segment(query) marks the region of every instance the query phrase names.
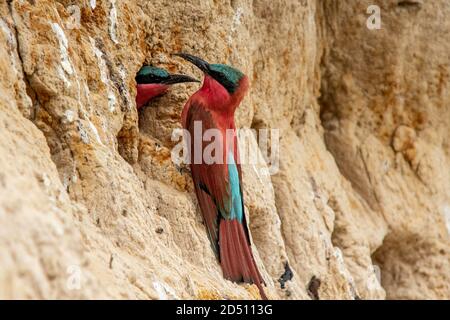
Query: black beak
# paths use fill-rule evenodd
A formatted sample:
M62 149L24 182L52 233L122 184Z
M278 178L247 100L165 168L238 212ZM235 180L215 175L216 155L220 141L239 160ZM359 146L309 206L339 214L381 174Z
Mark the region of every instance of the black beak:
M170 74L168 78L164 79L161 83L169 85L178 83L195 82L200 82L200 81L196 79L186 75L176 74Z
M208 63L200 58L189 54L183 53L177 53L173 55L175 55L180 57L190 62L196 66L205 73L209 75L210 69L209 63Z

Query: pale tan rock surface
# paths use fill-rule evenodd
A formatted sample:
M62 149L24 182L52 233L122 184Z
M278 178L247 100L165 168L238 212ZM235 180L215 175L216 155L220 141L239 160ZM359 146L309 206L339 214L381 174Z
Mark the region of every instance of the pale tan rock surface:
M172 129L180 127L180 109L199 85L179 85L138 114L135 107L135 75L144 62L201 77L199 72L170 53L183 51L203 56L206 60L233 64L249 75L253 87L235 116L239 127L280 129L279 171L273 175L266 174L272 164L243 165L245 197L255 255L267 285L268 295L274 299L318 299L450 298L450 115L449 98L450 4L444 0L430 2L380 1L382 29L370 31L366 26L368 1L290 1L244 0L222 1L107 0L87 1L14 0L0 3L0 298L52 298L209 299L260 298L256 287L224 280L209 243L194 194L189 170L171 161ZM288 265L294 276L281 287L279 280Z

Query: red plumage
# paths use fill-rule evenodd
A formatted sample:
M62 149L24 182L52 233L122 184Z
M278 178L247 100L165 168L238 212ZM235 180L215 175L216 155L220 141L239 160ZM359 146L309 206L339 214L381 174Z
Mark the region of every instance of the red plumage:
M234 113L248 89L248 79L245 75L240 81L237 89L232 95L218 82L207 74L202 88L191 97L183 109L182 120L183 127L191 133L191 171L197 197L213 248L220 262L225 278L237 282L254 282L258 286L262 299L268 299L262 287L263 280L259 272L252 253L248 229L244 213L241 221L225 218L218 208L225 208L225 203L231 196L229 169L227 163L229 152L233 152L235 164L238 172L241 196L243 200L242 189L242 179L234 118ZM224 162L220 163L207 164L203 162L198 164L194 163L195 151L194 141L200 138L202 142L201 151L203 156L203 150L211 142L205 141L199 137L195 137L194 124L197 120L202 122L202 133L209 129L219 129L223 139L219 142L223 151ZM233 134L227 137L227 129L232 129ZM242 213L244 208L242 201Z
M137 88L136 103L138 109L145 105L153 98L161 95L165 93L169 88L169 86L165 84L153 83L145 83L143 84L137 84Z

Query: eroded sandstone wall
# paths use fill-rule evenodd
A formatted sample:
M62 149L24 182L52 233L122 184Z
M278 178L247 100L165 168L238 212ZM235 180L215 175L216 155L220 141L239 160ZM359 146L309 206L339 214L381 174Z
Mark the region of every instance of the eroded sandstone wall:
M137 114L134 76L144 62L202 77L198 71L170 54L183 51L203 56L206 60L234 64L251 77L251 90L235 116L239 127L280 129L280 160L278 174L266 175L263 167L243 166L246 205L255 252L271 298L308 299L450 298L450 253L449 68L450 24L445 18L450 12L450 6L445 0L429 3L378 1L382 11L382 30L367 30L366 25L368 1L268 1L264 0L200 1L88 0L83 1L15 0L0 3L0 133L0 298L129 298L148 299L181 298L258 298L257 288L224 280L209 244L196 202L189 171L171 162L172 130L179 127L181 108L198 85L180 85ZM281 285L278 280L288 270L294 277Z

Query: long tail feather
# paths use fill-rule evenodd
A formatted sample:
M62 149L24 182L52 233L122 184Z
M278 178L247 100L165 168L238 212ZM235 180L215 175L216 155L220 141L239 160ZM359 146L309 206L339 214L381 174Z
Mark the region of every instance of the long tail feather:
M267 297L262 286L263 280L259 272L252 253L249 242L242 225L238 220L229 220L225 219L220 222L219 242L221 263L223 273L225 278L237 282L243 281L256 284L259 290L262 299L267 300Z

